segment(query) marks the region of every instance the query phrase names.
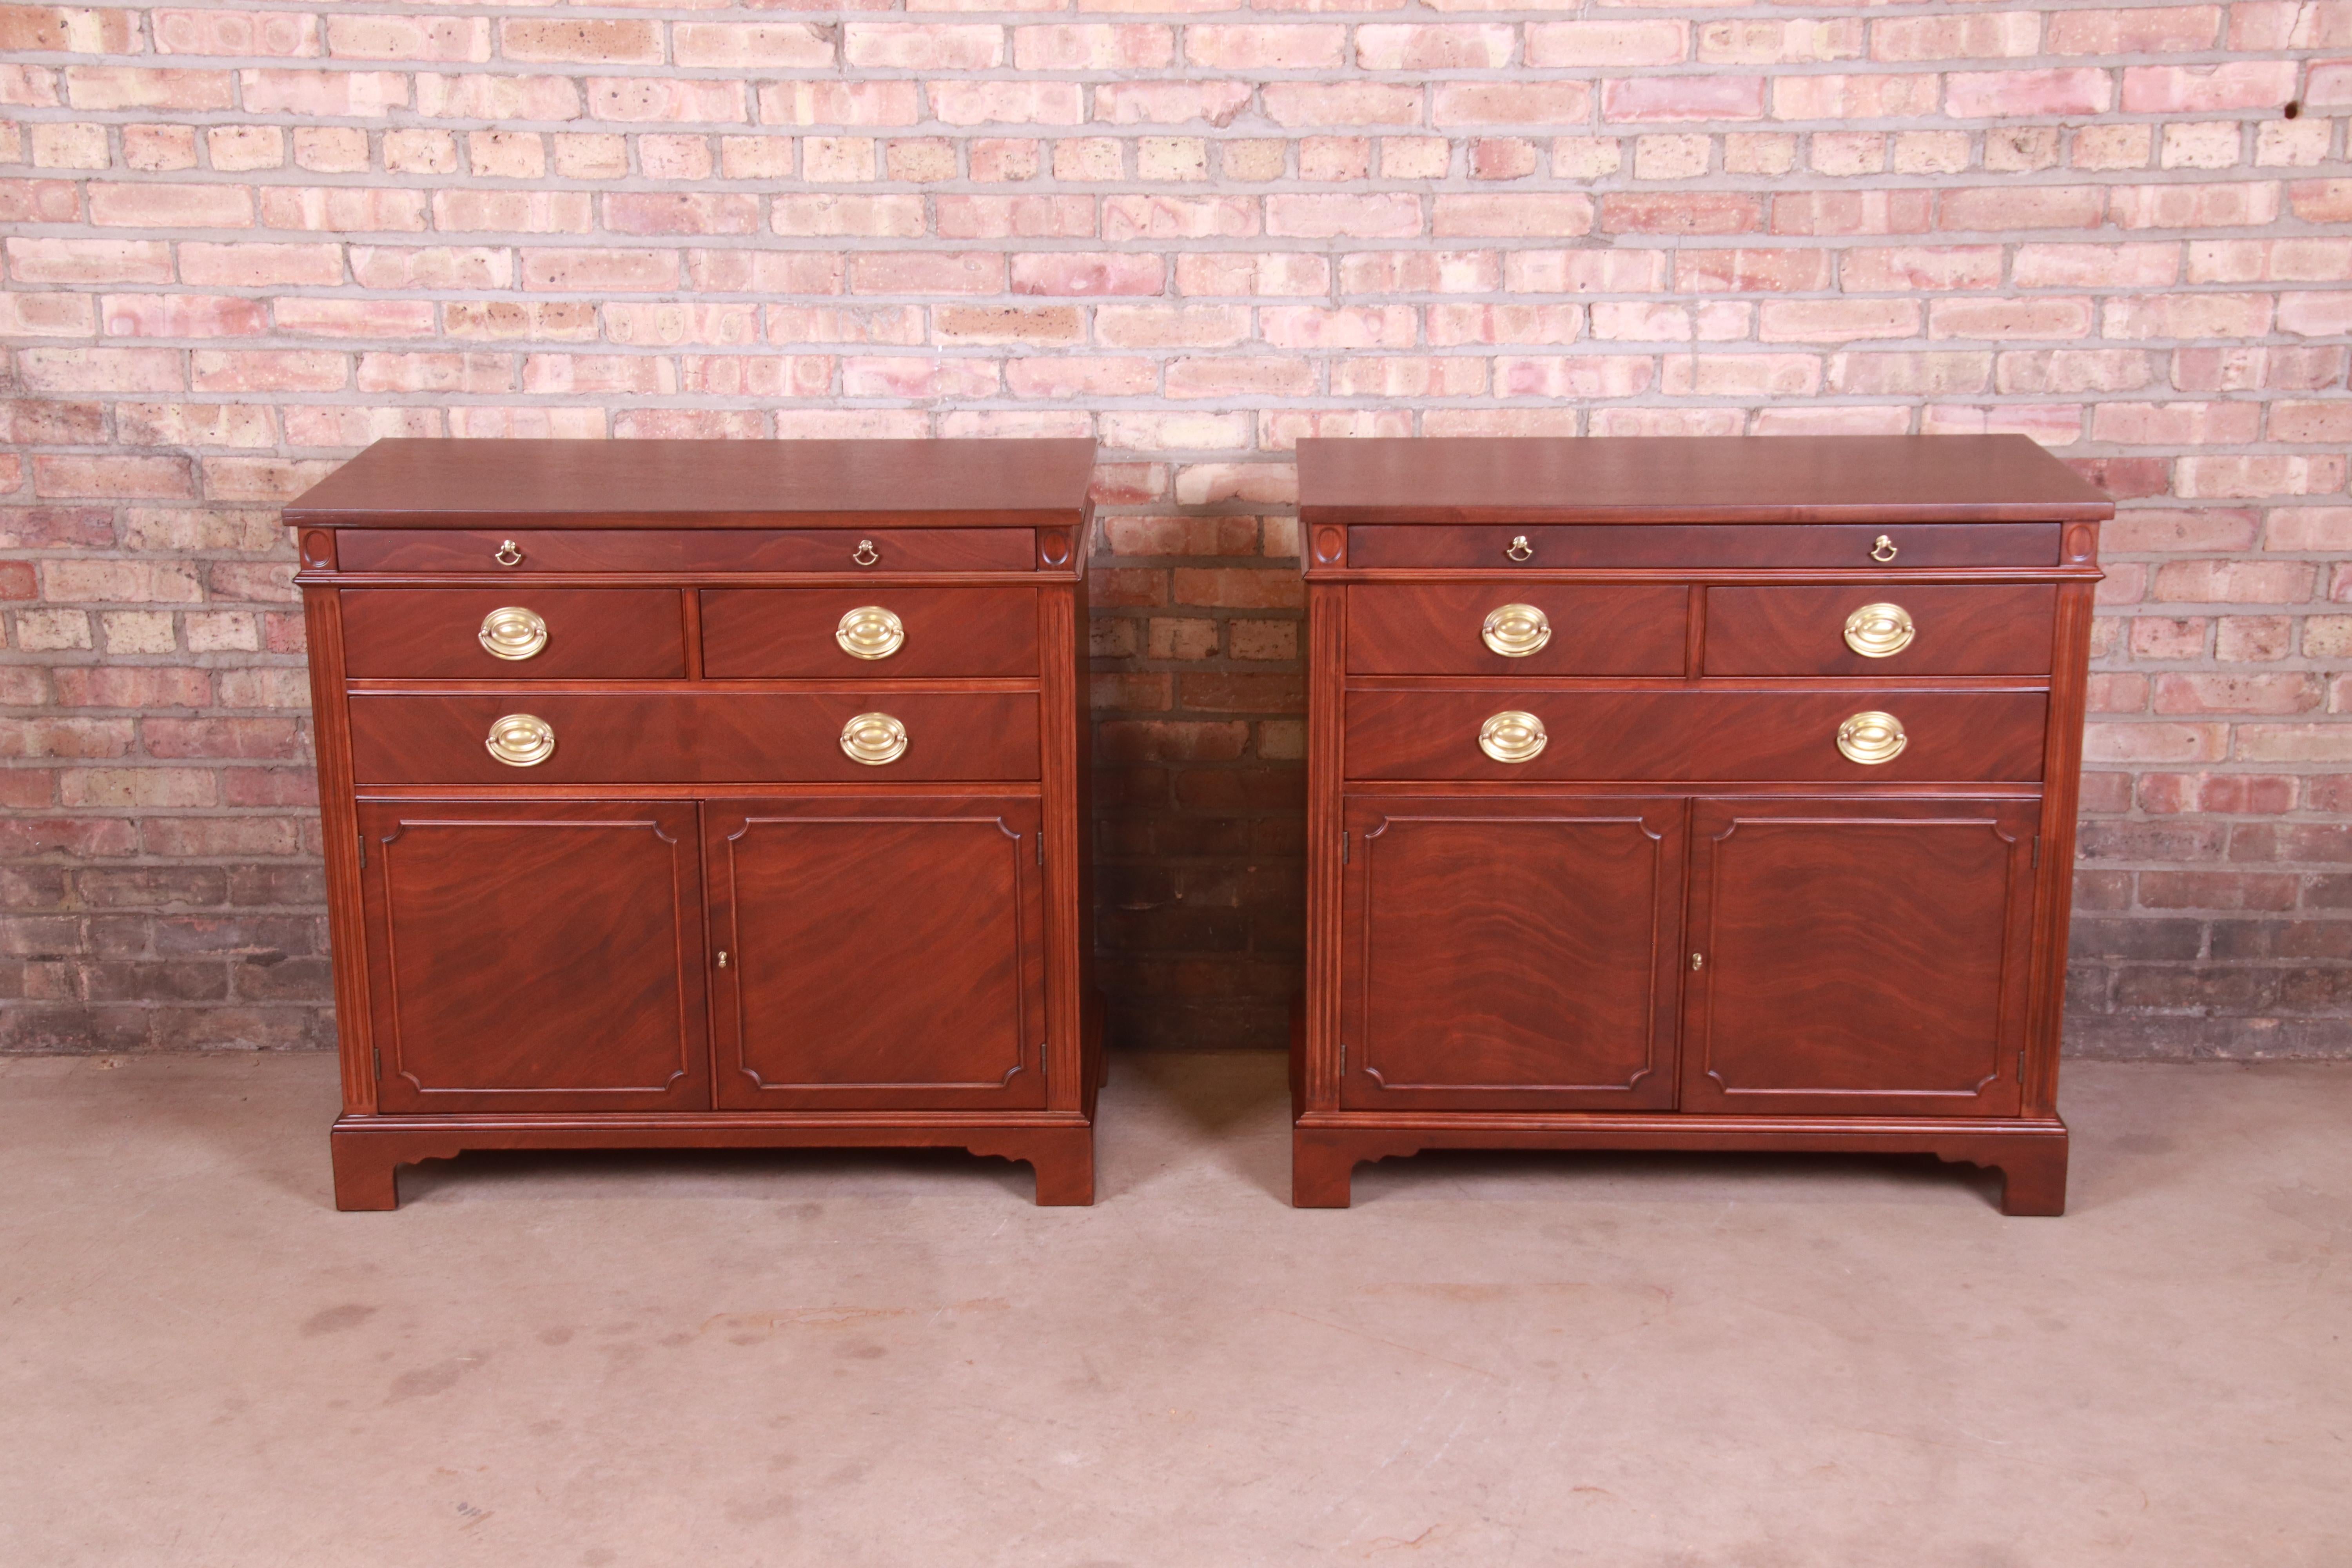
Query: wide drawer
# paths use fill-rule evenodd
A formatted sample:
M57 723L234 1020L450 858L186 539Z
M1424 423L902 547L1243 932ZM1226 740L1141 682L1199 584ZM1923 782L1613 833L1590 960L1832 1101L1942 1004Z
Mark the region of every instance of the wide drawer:
M1356 585L1348 590L1347 667L1351 672L1400 674L1670 676L1685 671L1689 589L1681 585L1608 585L1520 582Z
M1826 781L1856 784L1910 781L2031 781L2041 777L2047 699L2043 692L1948 692L1856 685L1824 690L1677 689L1509 691L1432 689L1349 691L1345 707L1345 776L1356 779L1538 781ZM1894 716L1904 743L1893 759L1871 764L1852 761L1838 746L1842 726L1865 712ZM1498 762L1482 747L1482 732L1496 715L1532 714L1542 732L1541 749L1525 762ZM1504 722L1493 740L1507 753L1532 739L1527 726ZM1853 739L1865 748L1877 731L1866 730Z
M2047 674L2052 668L2057 589L2052 584L1908 584L1892 581L1832 586L1713 587L1706 590L1704 668L1708 675L1975 675Z
M345 672L354 678L489 679L680 679L687 673L681 597L676 589L533 589L519 585L520 592L504 589L358 589L340 593Z
M2053 523L1822 524L1362 525L1349 529L1346 564L1351 568L1457 568L1501 571L1649 567L1702 571L1709 569L1945 569L1977 566L2053 566L2059 560L2061 524Z
M1031 588L1008 586L967 588L715 589L700 591L704 671L709 678L1034 678L1039 671L1036 593Z
M904 781L1024 781L1040 778L1038 700L1034 694L841 691L770 692L555 693L524 688L503 692L427 695L357 692L348 699L356 783L462 784L847 783L873 784ZM843 748L844 731L853 718L878 712L899 726L904 749L891 760L872 763L854 760ZM546 751L541 760L516 766L491 754L494 725L512 753ZM861 731L870 747L887 740L890 726L876 723Z
M825 572L1034 571L1037 562L1036 536L1030 529L775 530L341 530L336 562L344 572L509 572L519 575L547 572Z

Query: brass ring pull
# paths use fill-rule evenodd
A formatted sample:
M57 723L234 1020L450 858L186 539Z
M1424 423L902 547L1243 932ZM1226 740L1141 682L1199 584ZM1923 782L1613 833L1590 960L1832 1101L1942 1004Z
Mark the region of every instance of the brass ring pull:
M1532 558L1534 550L1526 535L1514 536L1505 552L1507 558L1516 563L1523 563Z
M1847 759L1862 765L1879 765L1891 762L1902 753L1907 743L1907 735L1900 721L1889 712L1868 710L1853 714L1843 722L1836 734L1837 748Z
M1875 541L1870 551L1871 558L1882 563L1894 562L1899 551L1888 535L1881 534Z
M880 557L877 548L870 539L861 539L853 552L852 558L855 563L863 566L870 566L877 563Z
M544 649L549 640L548 627L543 618L526 607L504 606L492 610L482 622L477 637L484 649L497 658L513 661L527 660Z
M1544 750L1549 737L1539 717L1523 710L1507 710L1494 714L1482 724L1477 742L1486 756L1501 763L1518 764L1531 761Z
M905 725L899 720L884 712L859 713L849 720L841 732L840 744L845 753L856 762L871 766L884 765L898 760L907 750L910 740Z
M494 553L494 559L500 564L511 567L520 563L523 556L515 541L507 538Z
M516 767L536 766L552 754L556 744L554 731L545 721L529 713L515 713L500 717L492 724L486 743L490 755L504 764Z
M1864 605L1851 613L1843 626L1843 640L1853 652L1866 658L1882 658L1895 655L1913 644L1916 628L1911 615L1899 605L1881 602Z
M850 609L840 618L835 634L836 643L852 658L867 660L885 659L898 651L905 642L905 628L899 617L885 607L871 605Z
M1486 616L1481 628L1481 638L1487 649L1506 658L1527 658L1541 650L1549 642L1552 631L1546 614L1538 606L1516 603L1499 606Z

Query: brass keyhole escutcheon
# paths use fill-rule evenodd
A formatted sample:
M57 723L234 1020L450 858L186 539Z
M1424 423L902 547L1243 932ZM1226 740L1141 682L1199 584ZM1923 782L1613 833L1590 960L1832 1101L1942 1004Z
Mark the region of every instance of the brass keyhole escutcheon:
M1523 563L1532 558L1535 552L1528 537L1521 535L1513 538L1505 552L1507 558L1516 563Z
M537 766L553 753L556 742L551 726L539 717L527 713L515 713L499 717L490 728L486 744L490 754L500 763L513 767Z
M1526 658L1541 650L1549 642L1552 629L1543 610L1528 604L1508 604L1491 611L1485 618L1481 630L1482 640L1492 652L1507 658Z
M1900 605L1881 602L1864 605L1851 613L1843 626L1843 640L1854 653L1869 658L1883 658L1895 655L1913 644L1916 629L1911 615Z
M1895 559L1898 550L1889 536L1883 534L1878 536L1871 549L1870 553L1873 559L1883 563L1891 562Z
M520 563L524 557L516 542L510 539L502 541L493 558L500 564L511 567Z
M1481 727L1478 738L1479 749L1492 760L1507 764L1526 763L1539 754L1548 743L1548 735L1540 718L1524 710L1505 710L1489 717Z
M870 566L877 563L880 557L877 548L870 539L860 539L852 553L853 562L863 566Z
M492 610L483 620L477 637L483 648L494 657L504 660L518 661L530 658L546 647L550 637L544 619L525 606L504 606Z
M1837 731L1836 743L1840 752L1852 762L1865 765L1878 765L1890 763L1902 753L1907 743L1907 735L1899 719L1888 712L1867 710L1846 718Z
M841 617L835 632L836 642L845 652L858 659L877 660L887 658L898 651L905 642L905 628L899 617L887 609L875 605L853 608Z
M907 750L910 740L904 723L889 714L877 711L856 715L845 723L839 739L843 752L856 762L871 766L884 765L898 760Z

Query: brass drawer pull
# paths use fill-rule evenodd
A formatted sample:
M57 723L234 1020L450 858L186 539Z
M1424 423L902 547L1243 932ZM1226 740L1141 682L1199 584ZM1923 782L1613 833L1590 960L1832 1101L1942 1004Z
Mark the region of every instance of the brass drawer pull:
M880 558L878 551L871 539L860 539L852 553L853 562L862 566L870 566L877 563Z
M1532 558L1535 552L1527 535L1514 536L1505 552L1507 558L1516 563L1523 563Z
M526 607L504 606L493 610L484 618L477 637L484 649L497 658L513 661L527 660L544 649L549 640L548 627L542 617Z
M554 731L545 721L529 713L517 713L502 716L492 724L486 742L488 752L497 761L513 767L530 767L541 763L552 754L556 744Z
M841 749L854 761L866 765L880 766L895 761L906 752L909 742L907 727L894 716L877 711L856 715L845 723L840 737Z
M853 658L867 660L885 659L898 651L905 642L905 628L899 617L885 607L871 605L854 608L841 617L835 636L840 647Z
M523 556L515 541L507 538L494 553L494 559L500 564L511 567L520 563Z
M1889 712L1868 710L1852 715L1842 723L1835 737L1838 749L1847 759L1863 765L1878 765L1891 762L1900 755L1907 744L1907 735L1900 721Z
M1891 657L1910 646L1916 636L1916 626L1910 614L1899 605L1883 602L1866 605L1852 612L1843 626L1843 640L1854 653L1877 659Z
M1477 742L1486 756L1501 763L1518 764L1531 761L1544 750L1549 737L1539 717L1523 710L1505 710L1489 717L1481 727Z
M1881 534L1874 542L1870 551L1871 558L1882 563L1890 563L1895 559L1898 550L1888 535Z
M1491 611L1485 618L1481 630L1482 640L1490 651L1507 658L1526 658L1541 650L1549 642L1552 629L1543 610L1528 604L1508 604Z

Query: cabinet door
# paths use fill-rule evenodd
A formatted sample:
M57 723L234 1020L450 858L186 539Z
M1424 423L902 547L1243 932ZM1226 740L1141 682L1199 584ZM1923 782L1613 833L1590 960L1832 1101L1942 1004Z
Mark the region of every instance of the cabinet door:
M365 858L362 877L381 1109L386 1111L667 1110L707 1107L709 1073L697 811L691 803L452 803L362 801L358 809Z
M1349 839L1343 881L1342 1108L1350 1109L1648 1109L1672 1106L1685 804L1682 799L1515 795L1512 798L1365 797L1349 800L1343 818Z
M1038 858L1041 805L1032 797L835 796L708 805L712 944L729 956L713 973L718 1103L725 1107L828 1110L1034 1108L1045 1103L1043 910Z
M1701 965L1688 975L1683 1110L1703 1111L1976 1116L2017 1113L2029 966L2036 801L1780 798L1701 801L1695 805L1689 946Z

